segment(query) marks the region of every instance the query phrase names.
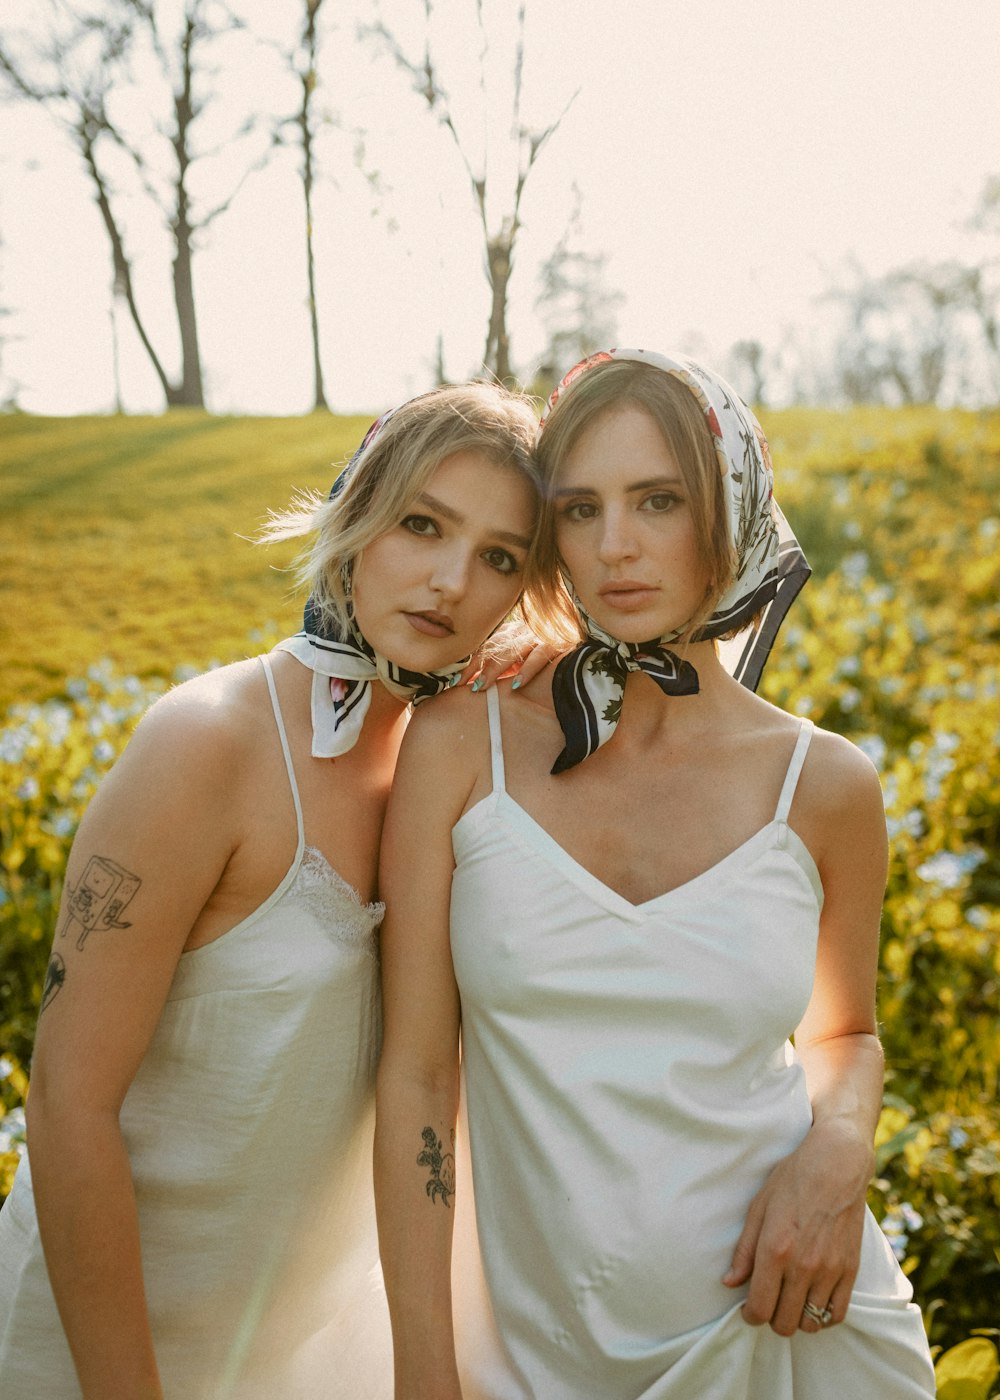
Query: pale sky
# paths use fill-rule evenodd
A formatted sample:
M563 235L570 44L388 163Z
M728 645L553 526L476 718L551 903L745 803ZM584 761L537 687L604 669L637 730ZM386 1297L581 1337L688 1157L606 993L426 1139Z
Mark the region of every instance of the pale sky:
M700 3L528 0L529 32L524 84L525 116L538 124L556 116L576 88L580 91L529 178L510 296L514 364L528 372L545 345L534 310L538 266L564 232L577 185L583 201L579 248L608 254L607 284L624 293L617 342L654 348L695 347L720 368L737 338L778 344L790 328L805 346L822 337L825 316L815 302L852 255L873 275L918 259L1000 257L1000 246L964 229L987 176L1000 172L1000 6L980 0L837 0L717 0ZM330 405L341 411L377 410L429 385L439 330L451 378L477 371L489 312L480 235L464 169L447 133L437 127L390 61L355 41L353 17L372 13L365 0L330 0L331 17L344 16L324 55L325 90L348 124L368 129L366 159L386 185L377 200L353 163L349 137L329 137L316 218L324 363ZM22 385L20 405L40 413L102 412L113 405L109 250L77 158L42 112L22 105L0 110L0 302L13 310L3 368ZM310 406L311 383L299 187L288 156L252 178L196 256L195 277L209 406L219 411L296 414ZM136 200L125 214L141 302L173 368L177 368L166 239ZM471 146L480 121L474 29L460 21L473 0L438 0L451 36L444 63ZM133 331L121 318L121 379L128 410L159 410L161 395ZM262 56L253 70L220 72L235 94L263 92L266 106L284 91ZM258 30L279 34L298 7L286 0L245 0L238 6ZM499 175L509 114L499 91L488 115L492 169ZM383 0L383 15L413 37L419 33L420 0ZM32 23L30 0L7 0L2 32ZM511 16L513 0L486 0L486 13ZM502 32L494 50L503 74Z

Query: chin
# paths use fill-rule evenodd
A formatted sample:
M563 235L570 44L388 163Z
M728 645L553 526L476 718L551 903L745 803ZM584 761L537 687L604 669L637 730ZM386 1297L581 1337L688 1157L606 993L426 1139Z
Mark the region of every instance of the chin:
M662 625L659 619L645 617L639 614L625 615L617 612L610 616L604 616L597 610L587 609L588 613L601 628L618 641L631 644L646 642L661 636L669 630L669 626Z
M443 638L420 638L407 628L407 634L394 630L391 636L385 635L377 641L373 638L368 639L377 652L404 669L417 672L428 672L442 669L466 657L474 648L453 637Z

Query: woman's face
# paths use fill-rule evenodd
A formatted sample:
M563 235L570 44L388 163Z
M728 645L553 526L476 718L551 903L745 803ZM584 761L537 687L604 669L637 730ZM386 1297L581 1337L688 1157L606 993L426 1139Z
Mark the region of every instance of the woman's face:
M607 410L581 433L564 461L555 482L556 540L558 551L585 611L606 631L621 641L639 642L661 637L685 625L703 605L710 575L700 553L684 475L653 418L641 408L625 405Z
M366 546L354 560L353 605L358 627L375 650L406 669L431 672L474 652L511 610L522 592L524 565L537 513L537 499L530 483L517 469L497 465L476 451L462 451L444 458L395 526Z

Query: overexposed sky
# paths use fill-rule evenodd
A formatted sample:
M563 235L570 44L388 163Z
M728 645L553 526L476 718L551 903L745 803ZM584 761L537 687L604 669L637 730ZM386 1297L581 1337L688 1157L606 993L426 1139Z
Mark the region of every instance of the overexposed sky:
M577 186L583 203L578 247L608 254L607 283L624 294L617 339L624 344L697 347L720 367L735 340L753 337L775 347L792 331L801 346L822 333L816 300L853 255L873 275L914 260L1000 256L963 228L988 175L1000 173L1000 86L996 79L1000 7L977 0L840 0L836 3L637 0L613 8L606 0L529 0L523 115L535 125L552 119L579 92L527 183L511 298L512 349L516 366L528 372L545 345L535 312L538 266L564 233ZM350 125L367 129L365 164L379 171L384 190L376 195L353 163L353 138L333 132L324 143L325 180L317 196L320 311L328 398L339 411L375 410L428 386L439 331L452 378L477 371L489 312L480 234L464 170L447 133L437 126L388 59L355 39L355 21L373 12L366 0L329 0L330 18L339 20L323 57L326 98ZM101 411L113 405L109 250L77 157L41 110L20 106L0 109L0 299L11 311L3 369L21 385L21 406L42 413ZM311 383L299 185L287 154L250 179L229 211L214 224L195 262L196 289L209 405L219 411L295 413L310 407ZM177 363L166 239L138 198L124 212L140 299L173 371ZM438 0L443 74L455 91L456 116L473 154L482 124L472 0ZM514 0L485 0L487 19L496 26L487 132L492 176L500 183L510 114L503 82ZM295 101L266 51L241 50L218 74L234 108ZM126 408L159 410L159 390L131 327L121 318L121 381ZM298 8L291 0L242 0L238 7L259 32L281 37ZM411 41L420 41L421 0L382 0L382 15ZM28 26L38 8L25 0L7 0L0 32ZM205 120L224 132L225 110Z

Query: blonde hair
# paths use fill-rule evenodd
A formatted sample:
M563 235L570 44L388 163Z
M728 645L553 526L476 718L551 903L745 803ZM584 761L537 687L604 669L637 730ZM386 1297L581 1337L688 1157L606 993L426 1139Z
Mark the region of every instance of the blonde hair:
M704 413L690 389L667 371L635 361L610 359L588 369L558 399L547 418L536 451L542 481L543 509L539 532L540 568L550 576L560 576L560 564L555 539L554 486L567 456L585 430L606 413L629 406L643 410L654 420L683 474L699 550L707 569L709 580L703 605L684 630L689 641L709 617L735 576L737 560L730 534L718 457ZM559 587L558 604L563 621L574 620L578 636L582 634L578 614L564 586Z
M396 526L444 459L459 452L478 452L494 465L515 470L529 482L534 496L541 498L539 474L532 454L538 422L530 398L498 385L477 382L434 389L396 408L355 462L341 491L328 500L317 492L300 494L287 511L273 514L258 535L265 541L314 533L315 538L294 563L296 582L308 589L324 625L332 634L345 635L348 618L343 571L369 543ZM559 608L551 575L543 575L538 564L538 520L526 561L523 592L518 608L526 624L540 637L550 637Z

